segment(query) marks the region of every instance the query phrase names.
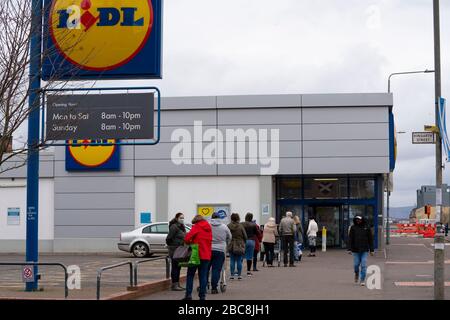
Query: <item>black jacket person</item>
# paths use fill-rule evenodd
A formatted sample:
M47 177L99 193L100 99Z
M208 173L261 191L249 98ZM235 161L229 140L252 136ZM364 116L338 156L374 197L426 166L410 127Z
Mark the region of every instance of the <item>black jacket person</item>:
M374 253L374 248L373 237L372 232L366 221L365 217L360 217L361 223L357 222L359 215L353 219L353 226L351 226L349 233L348 247L352 252L356 253L369 252Z
M359 280L362 286L364 286L365 282L367 267L367 259L369 251L371 255L373 255L374 249L372 232L370 228L367 224L365 219L360 216L356 216L353 221L354 225L350 228L349 235L348 247L351 251L354 259L354 280L357 284Z

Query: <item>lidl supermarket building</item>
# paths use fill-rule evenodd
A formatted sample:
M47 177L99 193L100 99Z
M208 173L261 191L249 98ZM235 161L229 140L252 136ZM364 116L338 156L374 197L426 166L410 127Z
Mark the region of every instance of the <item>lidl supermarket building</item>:
M271 215L278 220L288 210L299 216L306 227L308 216L315 216L320 228L324 225L328 231L328 246L345 247L348 228L354 215L365 215L372 226L378 248L382 245L383 198L384 184L383 175L394 169L394 126L392 113L393 95L381 93L365 94L326 94L192 97L162 98L161 141L157 146L123 146L107 161L115 161L109 169L104 166L79 168L80 164L65 147L55 147L54 152L42 152L40 166L39 225L40 252L116 252L120 232L128 231L147 222L168 221L176 212L184 212L189 220L198 212L208 216L213 211L240 213L242 218L248 212L253 212L258 223L265 223ZM26 218L26 166L0 174L0 252L23 252L25 248Z

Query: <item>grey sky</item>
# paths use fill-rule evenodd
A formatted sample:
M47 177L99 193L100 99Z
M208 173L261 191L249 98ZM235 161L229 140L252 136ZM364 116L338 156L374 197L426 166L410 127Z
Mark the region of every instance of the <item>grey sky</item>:
M433 29L432 0L225 0L166 0L164 10L164 79L160 81L148 81L144 83L159 86L165 96L244 94L324 93L361 92L379 92L387 90L387 77L392 72L429 69L434 69L433 52ZM393 87L397 130L408 132L398 137L398 157L395 175L395 191L391 199L393 206L415 205L415 191L420 185L435 183L433 146L412 146L411 141L411 131L423 131L423 125L434 123L434 79L432 74L400 77L393 79ZM443 77L443 96L450 96L450 1L441 1ZM449 181L449 172L445 171L444 181ZM108 82L113 86L119 83Z

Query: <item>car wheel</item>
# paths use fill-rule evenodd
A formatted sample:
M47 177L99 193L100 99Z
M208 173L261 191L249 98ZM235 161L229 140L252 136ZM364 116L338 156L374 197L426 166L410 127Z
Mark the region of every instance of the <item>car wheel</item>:
M145 243L139 242L135 244L134 244L132 248L132 252L135 258L142 258L146 257L149 253L149 251L148 247Z

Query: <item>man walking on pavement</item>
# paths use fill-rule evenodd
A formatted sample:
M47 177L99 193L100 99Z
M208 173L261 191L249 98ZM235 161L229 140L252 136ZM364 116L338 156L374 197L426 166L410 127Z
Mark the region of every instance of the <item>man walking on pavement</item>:
M284 256L284 267L287 267L288 262L287 253L289 249L289 267L295 267L294 262L294 242L295 224L293 218L293 212L286 212L286 217L283 218L280 223L280 233L282 241L282 248Z
M353 255L354 261L354 280L357 284L359 280L361 286L365 286L366 273L367 269L367 260L369 252L372 257L374 254L374 249L372 232L370 228L367 224L365 219L361 216L357 216L353 219L354 225L350 228L349 237L349 242L348 247L351 251Z

